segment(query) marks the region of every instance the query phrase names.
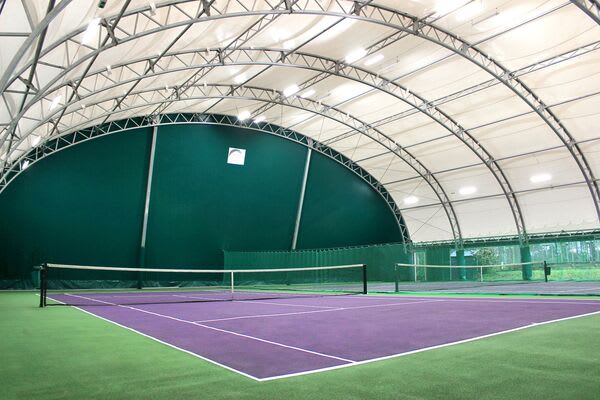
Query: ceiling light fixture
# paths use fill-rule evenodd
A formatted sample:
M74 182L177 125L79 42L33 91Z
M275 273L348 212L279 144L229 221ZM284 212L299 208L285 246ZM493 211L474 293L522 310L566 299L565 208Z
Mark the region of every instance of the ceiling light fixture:
M474 193L477 192L477 188L473 186L467 186L459 189L459 193L462 195L469 195Z
M61 95L57 95L52 101L49 108L50 110L54 110L59 104L60 101L62 97Z
M312 96L316 93L314 89L311 89L307 90L301 94L300 93L300 97L305 98L311 97Z
M98 31L99 26L101 19L97 17L92 19L89 23L87 28L83 35L81 43L83 44L87 44L91 42L96 35Z
M243 73L238 75L234 78L234 81L239 84L245 82L247 79L245 74Z
M384 59L384 55L382 54L378 54L365 61L365 65L368 66L374 65L374 64L378 63Z
M533 183L540 183L548 181L552 179L552 175L547 173L540 173L542 174L537 174L530 177L530 182Z
M475 17L482 13L484 9L483 0L474 0L458 9L456 15L457 19L461 21L466 21Z
M283 44L284 49L289 50L295 48L296 45L294 40L286 40Z
M414 196L409 196L405 198L404 199L403 201L405 205L410 205L415 204L419 201L418 197Z
M363 48L357 48L346 55L345 59L346 63L351 64L367 55L367 51Z
M300 90L298 86L295 84L288 86L285 90L284 88L283 95L286 97L292 96Z
M29 160L25 160L22 164L22 168L20 169L24 170L27 169L30 164L30 161Z
M248 120L246 119L250 118L251 114L249 111L245 110L244 110L240 112L238 116L238 120L243 121Z

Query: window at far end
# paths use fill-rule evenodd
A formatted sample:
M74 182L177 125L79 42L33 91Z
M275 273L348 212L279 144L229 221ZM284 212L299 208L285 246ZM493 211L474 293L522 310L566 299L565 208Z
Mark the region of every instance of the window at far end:
M240 165L244 165L245 163L245 157L246 151L245 149L233 148L229 148L227 162L229 164Z

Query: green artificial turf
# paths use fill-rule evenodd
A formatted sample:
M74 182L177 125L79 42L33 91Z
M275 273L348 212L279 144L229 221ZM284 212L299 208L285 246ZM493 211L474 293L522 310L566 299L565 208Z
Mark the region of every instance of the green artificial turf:
M254 381L69 307L36 308L37 297L31 292L0 293L0 399L11 399L287 399L525 399L529 400L574 399L600 399L600 314L537 327L473 342L344 369L267 382Z

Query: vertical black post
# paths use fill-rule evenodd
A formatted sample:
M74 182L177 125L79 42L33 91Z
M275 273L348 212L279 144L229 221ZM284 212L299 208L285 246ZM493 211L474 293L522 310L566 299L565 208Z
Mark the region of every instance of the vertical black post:
M543 263L544 275L545 282L548 282L549 268L546 261L544 259Z
M39 271L39 278L40 280L39 285L40 291L39 295L40 299L39 307L41 308L44 306L43 302L44 290L43 292L44 280L45 280L44 275L44 269L43 265L41 265Z
M363 264L363 294L367 294L368 293L367 282L367 265L365 264Z
M396 264L394 264L394 272L395 288L395 292L398 293L399 291L399 274L398 265Z
M45 307L46 305L47 289L47 264L42 264L40 268L40 307Z

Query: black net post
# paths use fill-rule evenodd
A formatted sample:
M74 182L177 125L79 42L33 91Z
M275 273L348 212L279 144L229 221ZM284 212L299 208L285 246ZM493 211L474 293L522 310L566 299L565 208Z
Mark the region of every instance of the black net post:
M367 294L368 293L367 280L367 265L365 264L364 263L362 267L363 283L363 294Z
M46 306L47 284L47 264L42 264L40 267L40 303L39 307L44 307Z
M550 274L550 268L547 264L547 261L544 260L543 262L544 276L545 282L548 282L548 277Z
M394 275L395 291L396 293L399 292L399 270L398 265L394 264Z

